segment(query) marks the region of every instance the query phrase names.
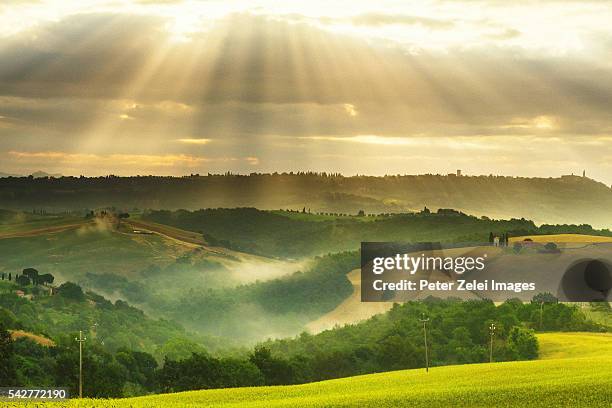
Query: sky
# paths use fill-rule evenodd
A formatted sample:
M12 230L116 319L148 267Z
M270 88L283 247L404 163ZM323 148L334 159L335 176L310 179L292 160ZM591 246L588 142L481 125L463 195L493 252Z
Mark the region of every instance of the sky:
M0 4L0 172L26 174L39 170L68 175L175 175L231 172L321 171L371 175L438 173L492 174L545 177L585 173L610 185L612 179L612 1L531 0L337 1L204 1L174 0L92 1L3 0Z

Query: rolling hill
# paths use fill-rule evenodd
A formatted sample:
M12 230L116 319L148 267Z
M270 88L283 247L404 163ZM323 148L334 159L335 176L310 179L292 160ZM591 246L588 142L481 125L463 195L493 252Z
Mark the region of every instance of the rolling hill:
M441 240L461 242L487 239L490 231L521 231L540 234L549 231L526 220L495 220L481 219L455 212L446 214L406 214L370 217L323 215L282 211L263 211L252 208L194 211L159 211L122 221L119 228L103 222L73 216L39 215L4 210L0 214L0 272L15 274L25 267L33 267L55 276L58 283L70 280L112 299L124 299L147 312L177 320L191 330L211 334L226 334L232 337L248 337L253 341L274 337L291 336L307 329L317 332L335 325L353 322L387 310L386 304L368 306L359 302L358 291L353 288L358 282L358 275L349 275L350 281L344 276L359 265L355 254L355 266L328 263L325 269L313 268L316 263L310 256L357 248L362 240L381 241L406 240L418 241ZM580 230L606 234L580 225ZM572 231L573 226L565 226L566 231Z
M252 207L271 210L280 208L298 210L306 208L315 212L356 214L360 210L370 213L380 213L417 211L426 206L432 209L453 208L469 213L497 218L527 218L539 223L588 223L603 229L612 226L612 189L607 185L585 177L567 176L556 178L533 178L490 176L421 175L365 176L347 177L322 173L275 174L193 176L189 177L65 177L57 179L47 178L0 178L0 204L5 208L28 210L32 208L43 208L56 211L114 207L126 209L182 209Z
M66 404L45 404L50 407L57 406L77 407L85 404L89 407L204 407L365 407L518 407L607 407L612 399L612 336L608 334L570 333L547 333L539 335L542 360L464 365L433 368L429 373L419 369L367 375L294 386L262 387L196 391L116 400L87 400L83 402L73 400Z

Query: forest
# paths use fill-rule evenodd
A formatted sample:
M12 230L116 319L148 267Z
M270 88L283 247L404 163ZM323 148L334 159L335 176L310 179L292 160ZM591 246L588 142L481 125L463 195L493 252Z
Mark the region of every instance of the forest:
M491 233L515 236L557 233L575 233L612 236L609 230L598 230L588 225L553 225L545 224L539 227L532 221L523 218L503 219L498 220L470 215L451 209L439 209L433 213L426 207L417 213L385 214L372 216L316 214L304 212L274 211L263 211L255 208L205 209L194 211L180 210L174 211L162 210L144 212L141 219L201 233L207 242L241 251L270 257L295 258L358 249L361 242L435 242L461 244L478 243L488 243Z
M608 226L612 220L608 210L612 202L612 190L609 186L586 177L566 176L555 178L529 178L492 175L484 176L428 175L346 176L335 174L307 172L266 174L254 173L248 175L224 174L193 175L184 177L139 176L131 177L106 176L102 177L8 177L0 178L0 202L3 208L16 209L36 209L53 212L101 208L113 206L124 210L141 209L190 209L226 207L254 207L262 209L296 209L309 208L314 212L324 212L357 214L361 209L368 213L382 213L418 211L426 206L433 209L454 208L470 213L497 218L527 218L539 223L587 223L599 227Z
M387 314L375 316L363 322L333 329L314 335L304 333L292 339L268 340L248 350L239 349L229 353L212 353L202 348L179 358L167 355L161 360L150 353L123 347L109 347L107 343L95 338L86 343L84 359L85 385L84 394L93 397L115 397L199 389L263 385L294 384L392 370L425 367L422 317L427 317L428 343L431 367L453 364L468 364L488 361L491 337L490 324L497 323L493 338L493 360L498 361L526 360L538 358L538 344L534 331L605 331L603 327L588 321L577 307L559 303L551 295L541 295L528 304L510 300L498 306L487 300L476 301L442 300L430 298L422 302L397 303ZM78 365L72 341L76 331L67 330L65 335L54 334L55 345L51 347L38 344L27 338L12 339L7 330L28 326L29 315L13 305L6 305L17 312L8 319L6 311L0 324L0 358L3 362L0 378L1 384L27 386L70 386L71 394L76 392ZM51 325L40 322L38 327L52 333ZM76 299L65 299L67 303L80 301Z
M511 299L499 305L487 300L467 301L434 299L395 305L390 311L359 322L312 334L306 331L307 324L333 311L354 293L354 285L346 275L359 267L359 242L364 241L441 242L451 245L473 243L489 245L492 235L507 237L572 232L596 236L612 236L609 230L597 230L588 225L540 225L525 219L498 220L446 208L399 214L347 214L309 211L304 206L299 210L261 210L250 208L134 212L129 216L169 232L173 226L192 237L203 237L199 245L168 236L135 232L125 218L112 228L98 228L90 214L65 216L9 211L0 212L7 233L26 234L0 240L0 249L5 262L0 288L0 356L3 362L0 381L4 384L29 385L69 385L74 394L78 367L74 339L80 330L87 336L84 361L86 374L85 396L115 397L184 390L261 385L296 384L376 372L425 367L422 319L427 319L429 362L432 367L485 362L490 358L491 324L496 323L492 352L495 361L534 359L539 355L535 331L605 331L610 329L586 319L584 310L575 305L561 304L550 295L543 295L526 304ZM77 222L76 229L29 234L38 227L52 228ZM270 268L281 268L274 274L264 273ZM242 275L231 275L242 267Z

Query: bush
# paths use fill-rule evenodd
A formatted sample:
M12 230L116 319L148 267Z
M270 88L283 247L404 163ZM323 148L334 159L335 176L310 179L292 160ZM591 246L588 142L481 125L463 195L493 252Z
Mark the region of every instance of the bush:
M526 329L518 327L513 327L508 338L508 347L514 355L513 358L520 360L530 360L538 358L538 342L533 330Z
M80 286L71 282L67 282L59 286L58 291L59 295L65 298L78 301L82 301L86 298Z

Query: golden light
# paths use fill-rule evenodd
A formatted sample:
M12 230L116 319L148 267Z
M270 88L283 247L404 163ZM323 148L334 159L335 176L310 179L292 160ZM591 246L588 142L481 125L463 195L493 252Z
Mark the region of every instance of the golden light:
M533 124L535 128L540 129L548 130L553 129L557 127L554 118L547 116L539 116L533 119Z
M180 138L182 139L177 139L178 142L186 144L199 145L203 145L207 144L211 142L211 139L199 138Z

